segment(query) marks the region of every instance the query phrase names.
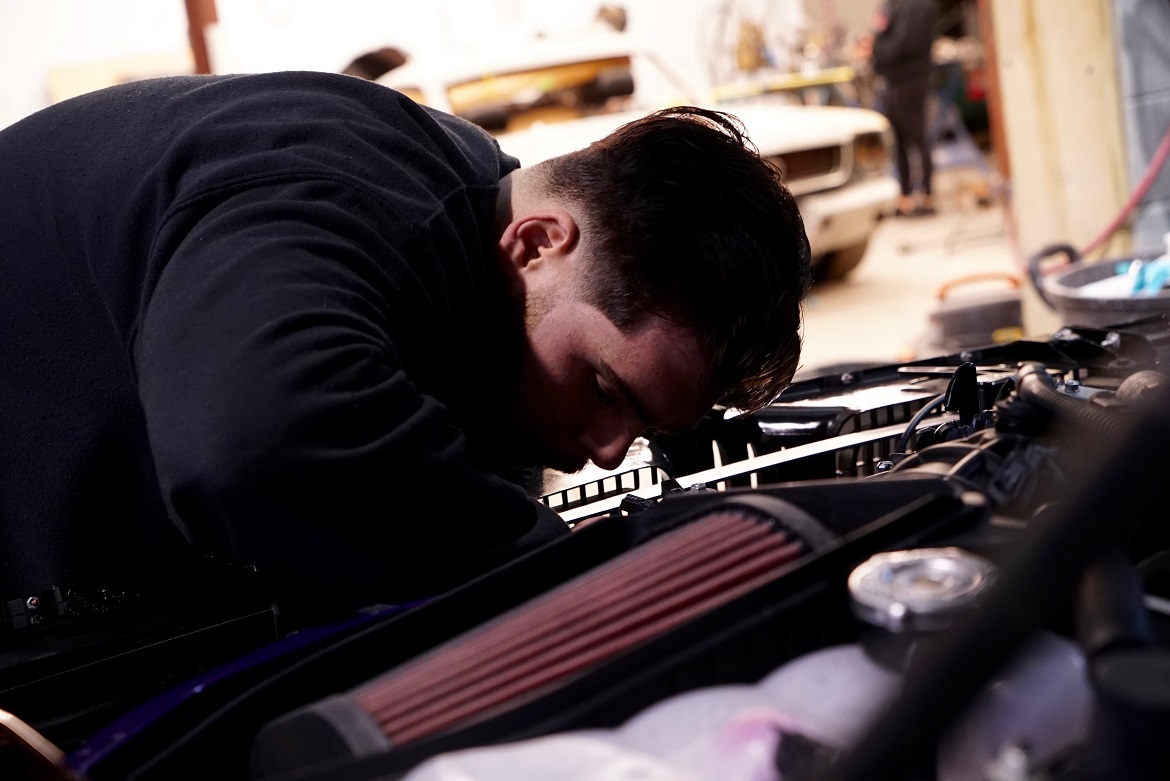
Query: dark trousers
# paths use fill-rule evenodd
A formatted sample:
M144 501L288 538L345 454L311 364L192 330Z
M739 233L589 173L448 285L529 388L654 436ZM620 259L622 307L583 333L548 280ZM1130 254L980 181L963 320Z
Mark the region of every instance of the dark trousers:
M930 195L933 170L929 145L927 139L926 102L930 85L930 73L926 72L909 81L886 85L884 97L884 111L890 122L895 136L897 170L902 194L908 196L915 190L911 157L918 159L920 172L919 189L926 195Z

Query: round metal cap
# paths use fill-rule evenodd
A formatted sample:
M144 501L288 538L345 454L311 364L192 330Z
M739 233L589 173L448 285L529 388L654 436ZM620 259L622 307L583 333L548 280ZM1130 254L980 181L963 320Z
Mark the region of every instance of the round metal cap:
M987 590L994 578L995 566L990 562L958 547L916 549L876 554L853 570L848 581L854 613L863 621L892 632L935 631L948 628L957 616L970 610Z

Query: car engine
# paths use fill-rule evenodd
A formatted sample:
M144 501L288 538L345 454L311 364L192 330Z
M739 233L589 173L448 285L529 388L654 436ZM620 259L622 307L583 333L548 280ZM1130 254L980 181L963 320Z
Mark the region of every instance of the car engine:
M575 533L435 600L406 609L383 609L327 631L298 633L211 671L90 732L57 766L91 779L204 777L266 779L779 779L996 781L1170 778L1170 523L1163 498L1170 469L1170 327L1159 317L1112 328L1065 328L1046 340L1025 340L902 364L842 368L798 379L774 404L752 415L716 408L689 434L650 439L618 471L546 484L542 500L575 527Z

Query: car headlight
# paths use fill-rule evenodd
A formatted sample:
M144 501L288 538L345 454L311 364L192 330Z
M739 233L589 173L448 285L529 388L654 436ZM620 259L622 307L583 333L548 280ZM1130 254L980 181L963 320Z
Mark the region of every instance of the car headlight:
M854 167L854 175L864 177L885 174L888 170L892 136L889 131L859 134L854 140L853 145Z

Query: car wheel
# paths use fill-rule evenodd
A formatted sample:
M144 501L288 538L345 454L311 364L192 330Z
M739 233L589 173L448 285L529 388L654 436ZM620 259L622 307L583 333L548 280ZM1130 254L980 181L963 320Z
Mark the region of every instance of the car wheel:
M862 261L868 246L868 238L860 242L826 254L816 266L814 272L816 279L820 281L829 281L840 280L847 276Z

